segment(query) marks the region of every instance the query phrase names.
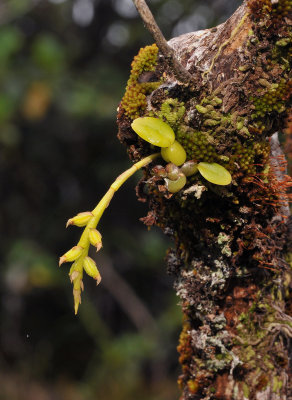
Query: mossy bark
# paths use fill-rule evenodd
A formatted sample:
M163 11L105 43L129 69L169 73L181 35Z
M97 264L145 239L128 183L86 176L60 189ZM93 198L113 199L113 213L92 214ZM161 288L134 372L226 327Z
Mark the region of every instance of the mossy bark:
M167 257L168 272L175 277L175 288L180 298L184 316L183 325L178 348L182 370L179 382L182 392L181 399L264 400L292 400L291 373L289 361L290 341L292 334L291 270L291 235L288 192L291 182L286 175L284 158L276 134L283 126L291 101L292 20L288 7L282 18L272 19L281 12L278 2L273 2L270 9L262 7L267 1L256 0L242 5L226 23L212 29L183 35L169 42L180 62L194 76L195 86L179 83L161 55L153 72L141 71L141 81L160 82L160 86L147 95L146 107L139 109L140 116L150 115L159 117L173 125L178 139L186 149L190 160L222 163L232 174L232 184L226 187L210 184L198 175L188 178L187 185L175 195L168 192L160 175L155 173L154 164L145 169L145 176L138 186L137 193L140 199L149 202L150 210L144 221L149 226L155 224L174 240L176 248L169 250ZM131 119L121 105L118 113L119 139L128 146L129 156L135 161L156 151L131 130ZM172 120L169 114L169 103L173 107Z

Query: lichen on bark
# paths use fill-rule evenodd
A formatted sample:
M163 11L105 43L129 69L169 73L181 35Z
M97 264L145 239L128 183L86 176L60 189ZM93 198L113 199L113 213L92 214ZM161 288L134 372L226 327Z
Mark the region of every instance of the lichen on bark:
M146 96L146 107L139 110L139 116L155 116L169 123L175 131L177 140L186 148L188 158L200 162L218 162L232 173L232 185L222 187L210 183L198 174L188 178L186 187L176 194L169 193L161 176L155 173L154 163L147 167L137 189L140 200L149 202L150 211L144 222L149 226L156 224L174 240L175 247L169 250L167 257L168 272L174 276L174 286L180 299L184 317L178 349L183 370L178 382L182 392L181 399L264 400L292 400L291 379L289 364L290 339L292 335L291 275L291 235L289 206L291 180L286 174L286 163L275 132L282 129L291 103L291 77L292 37L291 2L274 2L255 0L243 4L229 20L215 28L183 35L168 42L180 62L194 77L191 85L179 82L164 57L159 54L155 68L148 76L142 74L143 81L160 82L159 86ZM131 159L136 160L155 151L153 147L138 137L131 129L131 118L121 103L118 115L119 139L126 144Z

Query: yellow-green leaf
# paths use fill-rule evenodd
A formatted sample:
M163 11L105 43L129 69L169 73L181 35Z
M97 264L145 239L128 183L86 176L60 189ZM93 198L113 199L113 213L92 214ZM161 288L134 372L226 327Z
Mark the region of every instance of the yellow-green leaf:
M161 153L161 154L163 158L166 162L171 162L177 166L181 165L185 162L186 158L186 153L184 149L179 142L175 140L173 144L171 146L164 148L162 148Z
M198 169L202 176L207 180L212 183L219 185L226 185L230 184L232 179L231 175L228 170L227 170L222 166L216 163L212 163L200 162L198 165Z
M161 120L157 118L151 117L141 117L134 120L131 125L132 129L144 140L156 146L163 147L168 147L172 145L175 140L175 136L174 132L170 126Z

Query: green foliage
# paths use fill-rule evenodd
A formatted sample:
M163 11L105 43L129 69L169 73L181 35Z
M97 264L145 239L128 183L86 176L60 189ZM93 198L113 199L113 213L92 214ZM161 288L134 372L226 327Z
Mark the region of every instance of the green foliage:
M175 140L175 136L174 132L171 127L160 119L151 117L145 117L141 118L138 118L133 121L131 125L132 129L144 140L154 145L159 147L166 148L172 145Z
M265 117L269 113L273 112L281 113L285 111L285 105L287 96L290 96L292 85L292 80L286 81L282 79L280 83L275 85L262 96L253 99L256 111L253 118L260 117Z
M198 164L198 169L202 176L207 180L212 183L219 185L228 185L230 184L232 179L230 173L222 166L216 163L206 163L202 162Z
M181 121L185 113L185 110L184 103L172 98L168 98L165 102L163 102L160 109L157 113L157 116L161 119L166 121L172 128L176 128L177 126Z

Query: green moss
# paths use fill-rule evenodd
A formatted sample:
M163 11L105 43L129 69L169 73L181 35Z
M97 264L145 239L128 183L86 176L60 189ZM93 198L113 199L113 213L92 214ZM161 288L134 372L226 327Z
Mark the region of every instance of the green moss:
M244 122L245 121L242 120L238 121L236 127L239 132L244 126Z
M170 98L165 101L162 104L160 109L156 114L159 118L163 120L167 123L174 129L176 128L179 123L180 123L185 113L185 107L183 102L179 102L178 100L173 98Z
M210 104L212 107L213 110L213 107L217 107L221 105L222 103L222 99L221 99L215 95L210 95L212 96L205 97L202 99L201 104L202 105L209 105L209 111L210 109ZM207 107L208 109L208 106Z
M212 98L211 97L210 104L216 107L217 106L221 105L222 103L222 99L221 99L216 96Z
M208 112L208 109L205 107L201 105L196 105L196 108L198 112L204 114Z
M246 399L249 399L250 392L248 387L246 383L245 384L244 382L242 387L244 396Z
M274 366L272 362L271 362L267 359L265 359L264 362L265 366L271 370L275 369L274 368Z
M263 96L258 97L254 97L252 100L255 108L255 111L253 115L254 118L263 118L268 114L274 112L281 113L285 111L285 105L287 101L291 94L292 88L292 80L285 81L285 79L282 79L277 88L274 87L266 92Z
M244 72L248 71L250 68L250 66L248 65L243 65L238 68L240 70L238 71Z
M230 158L229 164L226 168L231 172L236 172L236 166L239 165L241 171L246 174L252 175L256 174L258 168L263 169L266 165L268 163L270 151L270 147L269 143L265 142L245 142L244 144L238 143L232 147L232 154Z
M216 126L220 124L220 120L208 119L206 119L203 123L204 127L205 126L213 127Z
M139 82L139 78L142 73L148 71L154 71L157 63L158 47L154 44L140 49L139 53L135 56L131 66L132 67L130 77L128 81L125 94L121 102L121 107L124 109L125 113L129 118L134 119L142 115L146 107L146 96L156 89L160 84L160 82Z
M206 132L197 132L187 127L188 126L180 125L176 133L176 138L184 148L187 154L187 159L194 159L198 161L207 162L211 163L216 162L218 158L214 146L210 143L211 139Z
M273 379L273 387L272 389L274 393L275 393L279 392L283 385L283 382L276 376L274 376Z
M255 352L251 346L248 346L245 350L245 356L246 354L245 359L246 361L250 361L251 359L255 357L256 353Z
M275 44L276 46L283 47L287 46L290 42L291 44L291 39L289 38L285 38L278 40Z
M292 8L292 0L279 0L276 2L272 2L272 0L249 0L248 3L251 13L256 19L268 18L271 25L276 26L283 23L284 17L288 15L288 14Z

